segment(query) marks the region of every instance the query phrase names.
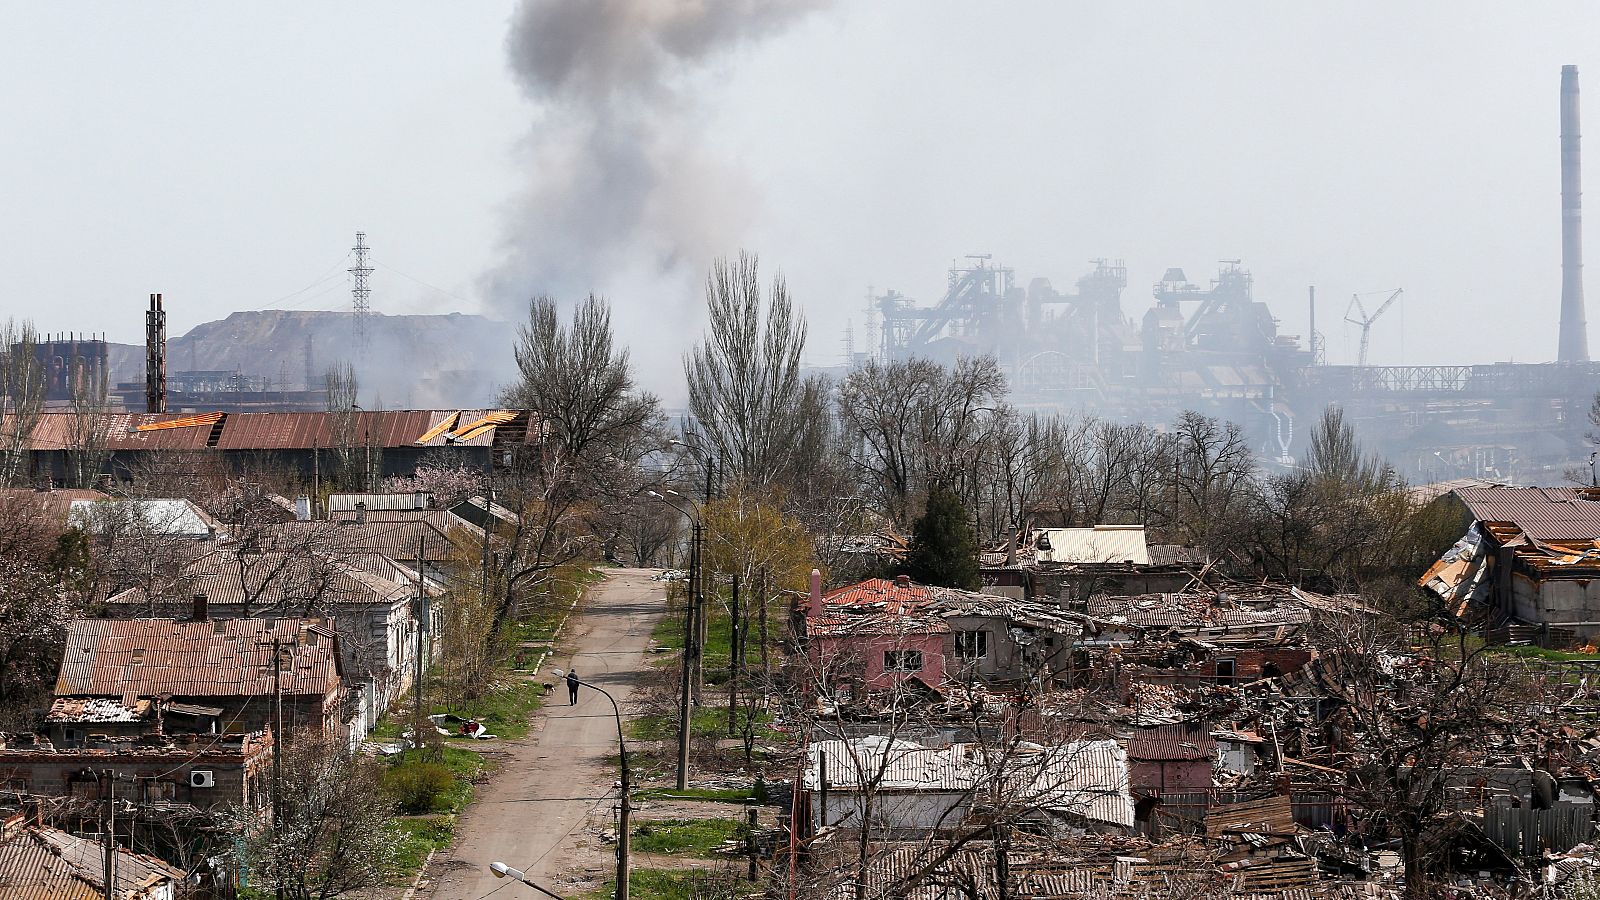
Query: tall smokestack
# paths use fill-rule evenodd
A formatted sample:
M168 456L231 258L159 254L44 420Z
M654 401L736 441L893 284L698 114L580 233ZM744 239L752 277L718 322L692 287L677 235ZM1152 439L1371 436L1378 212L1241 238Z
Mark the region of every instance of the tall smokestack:
M1581 221L1581 167L1578 70L1573 64L1562 67L1560 103L1561 151L1562 251L1563 279L1558 352L1558 362L1585 362L1589 360L1582 278Z
M146 372L146 413L165 413L167 405L166 320L161 294L150 294L150 306L147 311Z

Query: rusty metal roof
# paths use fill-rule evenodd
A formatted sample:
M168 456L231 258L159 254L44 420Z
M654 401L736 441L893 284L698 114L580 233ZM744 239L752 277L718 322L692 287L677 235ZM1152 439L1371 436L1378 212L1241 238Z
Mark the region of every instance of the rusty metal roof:
M1216 741L1206 729L1200 728L1191 729L1183 725L1165 725L1137 731L1129 738L1127 752L1130 759L1153 761L1205 760L1214 757L1216 750Z
M1480 521L1513 523L1528 536L1541 541L1580 541L1600 538L1600 491L1564 487L1526 487L1488 486L1460 488L1453 493L1464 503L1474 519Z
M320 695L336 689L342 673L334 633L310 620L283 618L179 622L171 619L104 620L78 619L68 623L66 646L55 691L58 696L113 696L129 707L139 698L168 694L183 697L224 697L261 696L273 694L272 640L279 639L285 648L282 665L282 690L289 694Z
M167 450L304 450L352 445L385 448L462 446L483 447L537 438L538 430L530 427L526 411L480 409L476 410L414 410L287 413L281 412L187 414L112 413L105 418L105 446L112 451ZM69 412L44 411L30 438L29 448L36 451L67 450L80 443L75 438L75 415ZM459 422L476 426L453 434L448 429ZM9 425L9 420L2 420L0 430Z
M97 900L105 895L105 861L103 843L48 827L29 826L13 837L0 843L0 872L5 874L0 886L0 898L7 900ZM114 867L114 895L121 900L131 900L157 895L159 888L182 883L185 873L152 856L130 852L118 847Z

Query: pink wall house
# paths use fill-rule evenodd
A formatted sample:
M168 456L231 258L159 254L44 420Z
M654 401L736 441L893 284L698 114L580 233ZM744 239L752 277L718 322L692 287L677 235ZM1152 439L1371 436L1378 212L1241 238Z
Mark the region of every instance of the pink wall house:
M808 653L812 665L831 683L858 682L869 690L886 690L912 676L936 689L943 683L949 629L942 618L928 613L931 597L927 588L902 577L894 579L871 579L823 594L820 573L814 571L805 617Z

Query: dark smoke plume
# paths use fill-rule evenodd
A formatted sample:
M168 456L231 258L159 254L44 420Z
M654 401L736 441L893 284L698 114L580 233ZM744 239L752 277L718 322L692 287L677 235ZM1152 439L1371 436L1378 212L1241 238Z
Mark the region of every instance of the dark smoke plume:
M487 285L498 313L520 319L530 295L547 292L569 302L591 291L605 291L623 279L640 287L689 268L697 281L710 258L738 251L742 230L753 214L754 193L736 171L716 158L693 97L693 81L727 52L776 33L823 4L818 0L524 0L513 14L508 41L510 63L521 88L541 111L530 137L527 158L529 181L510 210L503 259ZM621 307L648 298L615 296Z

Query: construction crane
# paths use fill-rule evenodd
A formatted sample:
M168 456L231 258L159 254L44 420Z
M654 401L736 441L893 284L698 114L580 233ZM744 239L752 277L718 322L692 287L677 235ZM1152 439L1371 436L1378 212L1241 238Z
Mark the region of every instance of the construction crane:
M1369 317L1361 300L1362 294L1354 294L1344 317L1345 321L1361 326L1361 334L1358 357L1358 366L1366 367L1371 326L1402 296L1403 290L1397 287L1387 298ZM1359 318L1352 318L1351 311L1358 313ZM1376 296L1380 291L1366 296Z

